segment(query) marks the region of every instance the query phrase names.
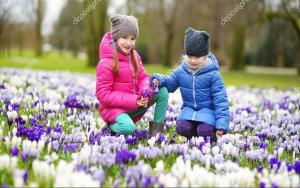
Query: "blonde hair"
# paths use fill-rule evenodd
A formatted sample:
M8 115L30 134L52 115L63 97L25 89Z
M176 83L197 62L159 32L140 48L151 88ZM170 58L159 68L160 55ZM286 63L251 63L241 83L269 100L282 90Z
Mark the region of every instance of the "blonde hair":
M132 49L130 53L130 56L133 62L134 68L134 70L133 77L137 77L138 73L139 67L137 60L134 54L134 50ZM119 63L118 52L116 48L114 48L114 52L113 56L114 62L113 72L115 75L118 71L119 67Z

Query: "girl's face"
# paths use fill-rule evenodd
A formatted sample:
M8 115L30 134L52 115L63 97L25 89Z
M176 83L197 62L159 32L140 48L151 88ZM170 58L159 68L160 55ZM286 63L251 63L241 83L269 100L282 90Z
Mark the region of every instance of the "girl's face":
M188 56L188 63L191 68L196 69L200 67L206 59L208 57L206 56L197 57L195 56Z
M117 44L124 53L129 54L131 50L135 47L135 42L136 40L135 36L130 35L128 36L119 38L117 41Z

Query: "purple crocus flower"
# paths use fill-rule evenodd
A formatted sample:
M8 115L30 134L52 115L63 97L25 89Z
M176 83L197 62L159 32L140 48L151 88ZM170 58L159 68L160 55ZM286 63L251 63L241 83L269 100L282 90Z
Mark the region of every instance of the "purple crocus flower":
M60 146L59 142L56 140L52 142L52 145L55 151L58 151Z
M273 169L273 166L276 165L277 165L277 168L279 168L281 164L281 162L278 158L274 157L272 157L269 162L270 164L270 168Z
M169 143L172 144L176 143L175 142L175 139L173 138L172 138Z
M9 186L8 185L3 183L2 186L2 188L9 188Z
M5 84L0 84L0 90L3 90L7 88L3 85Z
M142 89L141 96L144 98L148 98L151 94L151 93L150 89L144 89L143 91Z
M129 136L131 137L127 137L126 139L126 143L130 145L134 145L138 142L137 141L136 137L132 136L134 137Z
M26 123L24 119L23 120L21 116L18 116L16 120L17 125L25 125L25 123Z
M73 108L84 109L90 109L90 108L87 104L83 104L80 102L78 100L75 95L71 95L73 96L68 96L66 100L64 101L64 105L69 108Z
M261 165L257 167L257 171L260 173L261 173L263 169L263 165L262 167Z
M91 145L94 145L96 141L96 137L94 131L92 131L89 138L89 141Z
M30 117L29 122L32 126L37 126L37 122L38 123L36 119L35 118L31 118Z
M87 170L87 165L83 164L76 164L75 169L77 171L81 171L81 170L86 173L87 173L88 169Z
M12 125L13 121L12 119L7 119L7 123L9 126L10 127Z
M47 134L50 134L52 129L51 126L48 126L46 130Z
M70 143L72 144L68 144L64 145L64 152L73 152L77 150L79 145L76 143Z
M279 187L276 183L272 183L271 186L273 188L279 188Z
M93 178L99 181L100 183L100 184L104 181L105 177L105 173L104 170L100 169L98 170L96 170L93 175Z
M114 182L112 187L115 187L113 188L118 187L119 187L121 183L121 180L120 179L116 179Z
M166 140L165 139L165 138L163 134L161 133L159 133L158 139L156 141L157 143L161 143Z
M14 111L18 112L19 108L19 104L15 103L11 105L13 111Z
M54 129L53 128L54 132L62 133L62 129L59 125L58 123Z
M26 152L22 152L21 156L22 158L23 163L24 162L27 161L28 157L28 154Z
M266 142L263 142L260 144L260 148L265 149L269 146L268 145Z
M259 188L265 188L266 186L265 182L261 181L260 183L259 181Z
M16 148L11 148L10 151L13 157L14 156L18 156L19 151L18 147L14 147Z
M138 140L142 140L147 139L147 130L136 130L136 133L135 131L134 135Z
M300 174L300 160L297 160L294 165L294 169L297 174Z
M286 162L286 166L288 171L290 172L293 168L294 166L288 162Z
M23 180L25 184L27 180L29 175L28 171L25 171L23 175Z
M125 149L124 149L117 151L115 159L117 163L122 164L127 164L130 160L133 161L136 159L136 154L129 151Z

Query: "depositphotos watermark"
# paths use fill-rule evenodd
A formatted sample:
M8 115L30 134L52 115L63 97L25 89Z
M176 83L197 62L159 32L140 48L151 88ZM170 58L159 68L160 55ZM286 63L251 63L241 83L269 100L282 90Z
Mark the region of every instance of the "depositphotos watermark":
M97 4L101 2L101 0L94 0L93 2L89 4L87 8L78 16L73 18L73 24L76 25L79 23L77 22L83 21L84 17L88 14L93 10L96 8Z
M31 61L27 62L25 68L24 66L24 71L26 74L30 74L29 73L32 68L32 66L33 66L38 63L37 59L32 59L34 60L29 60Z
M240 1L240 3L236 5L234 9L224 18L225 17L221 17L221 25L225 25L228 21L231 21L232 17L234 17L239 11L243 9L243 7L251 0L244 0Z

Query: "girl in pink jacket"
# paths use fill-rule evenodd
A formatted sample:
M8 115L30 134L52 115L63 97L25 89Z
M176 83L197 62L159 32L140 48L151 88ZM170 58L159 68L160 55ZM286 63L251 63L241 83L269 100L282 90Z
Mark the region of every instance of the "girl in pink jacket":
M113 132L126 135L133 134L136 128L134 123L140 120L149 107L156 103L154 115L154 121L149 123L149 136L153 136L157 133L163 131L165 117L168 101L168 92L166 88L161 88L157 94L153 94L153 90L150 86L149 76L146 72L142 65L141 58L136 50L134 50L135 42L139 32L137 19L133 16L121 15L116 14L110 17L111 27L111 31L105 34L102 39L99 49L100 57L100 61L97 66L96 73L97 77L96 84L96 95L99 102L99 111L103 120L107 122L109 127Z

